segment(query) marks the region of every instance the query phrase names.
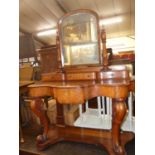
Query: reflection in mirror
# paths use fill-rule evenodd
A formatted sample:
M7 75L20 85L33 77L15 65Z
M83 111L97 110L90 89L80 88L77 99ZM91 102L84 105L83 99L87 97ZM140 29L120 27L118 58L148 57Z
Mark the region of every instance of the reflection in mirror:
M64 61L64 65L74 65L93 64L99 64L100 60L99 59L99 53L98 34L97 19L95 15L91 13L87 12L79 12L72 14L63 18L61 25L60 32L61 30L60 36L61 34L61 50Z

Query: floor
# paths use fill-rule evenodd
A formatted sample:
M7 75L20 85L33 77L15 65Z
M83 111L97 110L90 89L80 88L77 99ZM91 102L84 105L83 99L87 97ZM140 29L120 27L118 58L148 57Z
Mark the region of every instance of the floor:
M42 131L41 127L34 125L36 126L31 126L24 127L23 130L25 142L24 143L20 143L19 147L20 147L19 155L80 155L108 155L108 153L104 150L98 146L94 145L86 144L82 143L68 142L60 142L56 144L50 146L50 147L43 151L38 151L36 147L35 139L37 135ZM135 140L133 140L125 145L127 146L125 147L128 155L135 155Z

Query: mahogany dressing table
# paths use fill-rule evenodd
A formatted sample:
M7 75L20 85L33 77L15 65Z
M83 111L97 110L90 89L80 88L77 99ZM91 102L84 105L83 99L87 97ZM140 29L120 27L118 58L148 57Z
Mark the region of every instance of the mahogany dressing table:
M29 86L29 94L34 100L31 104L32 111L39 117L41 122L44 127L44 130L42 134L37 136L37 147L40 149L45 149L50 145L62 141L69 141L82 142L92 144L98 144L107 150L110 155L126 155L124 145L129 141L134 138L134 134L130 132L120 132L120 126L127 112L127 109L125 101L130 91L134 91L134 79L130 79L128 70L113 70L108 68L108 60L106 48L106 35L103 29L100 35L98 20L98 15L94 12L90 10L77 10L63 16L58 22L57 48L58 60L58 67L56 71L51 73L42 73L42 80ZM71 126L66 126L64 122L63 105L66 104L84 104L86 100L91 99L98 96L104 96L111 97L113 102L112 107L112 130L107 130L82 128ZM43 108L43 104L42 97L51 96L56 99L57 105L57 122L55 126L50 126ZM101 37L103 48L102 53L100 50L100 37Z

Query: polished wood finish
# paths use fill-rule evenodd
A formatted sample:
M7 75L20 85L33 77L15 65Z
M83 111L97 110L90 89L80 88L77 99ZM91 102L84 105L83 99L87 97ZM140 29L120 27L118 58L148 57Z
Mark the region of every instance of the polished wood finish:
M63 141L67 141L82 142L90 144L94 144L98 145L103 148L107 150L107 152L111 155L116 155L114 151L113 150L111 140L112 142L111 135L111 131L107 131L99 130L94 129L94 130L86 128L81 128L68 126L64 127L54 126L56 127L51 127L48 133L48 139L44 140L42 137L42 141L37 141L37 145L40 150L46 149L46 148L52 144ZM125 132L124 132L120 135L120 139L122 143L123 148L128 141L132 140L134 136L133 133Z
M113 114L112 118L113 116L112 123L112 132L113 138L112 136L113 149L114 149L116 154L121 154L121 155L125 154L125 151L123 147L121 147L120 142L120 130L121 124L124 118L127 111L126 105L125 102L125 98L118 98L120 99L116 99L114 100L112 108L113 108Z
M46 148L49 145L58 141L65 140L80 141L89 143L89 141L94 144L99 143L108 149L109 154L116 154L123 155L125 154L124 145L126 142L134 137L134 135L130 133L128 138L128 133L125 133L126 139L124 137L124 142L121 141L122 134L120 134L120 126L126 113L126 107L125 100L128 95L129 90L134 90L134 80L130 80L126 77L121 79L119 78L111 79L111 78L98 81L97 80L83 81L49 82L39 82L35 84L29 86L29 92L30 96L35 97L35 102L33 102L32 109L39 117L44 127L44 133L38 136L37 140L37 144L40 149ZM98 96L107 96L113 98L113 116L112 131L104 132L104 130L96 133L100 134L107 134L111 135L108 140L104 140L105 137L100 137L102 141L97 138L100 138L96 135L92 135L94 140L88 140L85 132L81 134L81 131L89 132L85 129L77 129L77 135L73 136L68 139L63 136L69 136L70 132L75 129L72 128L67 132L64 122L63 113L63 104L76 104L85 103L86 100ZM58 128L54 129L50 128L48 122L46 118L45 112L43 112L41 98L45 96L50 96L54 97L57 101L58 111L57 122L57 126L62 127L66 131L66 135L59 135L59 130L63 130ZM52 132L56 137L54 138L49 136ZM83 139L77 137L81 137L83 134ZM93 132L93 129L88 129ZM107 146L106 142L109 144ZM58 134L54 134L55 132Z
M92 65L66 66L59 60L62 60L62 41L61 34L60 36L62 17L59 21L58 27L59 31L57 36L58 68L55 72L42 74L42 80L34 84L29 86L29 94L35 101L31 103L31 107L33 111L40 119L44 127L44 132L37 137L37 145L39 149L44 149L50 145L63 140L83 142L94 144L99 144L103 147L108 151L110 155L125 155L125 151L124 146L127 141L131 140L135 136L131 133L126 132L120 133L120 127L123 120L125 116L127 111L125 101L130 91L134 91L134 79L130 79L128 70L110 70L108 67L108 62L107 57L106 46L103 47L103 64ZM113 108L112 125L112 130L108 131L82 128L70 127L66 126L64 122L63 105L66 104L83 104L88 100L98 96L105 96L109 97L113 99L112 110ZM57 105L57 122L56 127L50 127L46 117L46 114L43 108L43 103L41 99L46 96L51 96L56 99ZM104 45L106 42L105 31L102 31L101 38ZM70 14L65 15L65 17L77 12L79 11L74 11Z
M108 69L108 58L106 46L106 33L104 29L102 29L101 34L102 46L103 52L102 56L103 62L103 69L106 70Z

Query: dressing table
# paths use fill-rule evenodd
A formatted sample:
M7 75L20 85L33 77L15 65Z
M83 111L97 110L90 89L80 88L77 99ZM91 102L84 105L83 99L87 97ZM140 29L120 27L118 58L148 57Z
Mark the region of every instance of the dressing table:
M38 82L29 86L29 94L33 100L31 107L32 111L39 117L44 129L43 133L37 136L37 145L38 149L45 149L50 145L62 141L67 141L82 142L92 144L97 144L104 148L111 155L125 155L126 153L124 147L126 143L134 138L134 134L130 132L121 132L120 129L121 124L127 112L127 109L125 101L130 91L134 91L134 79L130 78L128 70L117 70L109 69L108 64L108 58L106 48L106 35L104 30L99 31L99 21L98 16L94 11L82 9L83 10L76 10L64 15L58 22L57 47L57 70L50 73L43 73L41 77L41 81ZM65 104L80 104L84 105L85 101L98 96L106 96L112 98L112 129L108 130L94 129L70 126L65 125L64 121L63 106ZM56 125L50 125L47 119L45 109L44 111L42 97L50 96L56 99L57 107L57 121ZM100 45L100 38L102 41L102 52Z

